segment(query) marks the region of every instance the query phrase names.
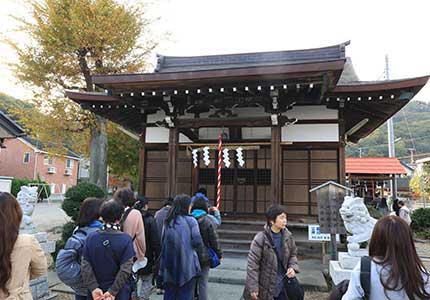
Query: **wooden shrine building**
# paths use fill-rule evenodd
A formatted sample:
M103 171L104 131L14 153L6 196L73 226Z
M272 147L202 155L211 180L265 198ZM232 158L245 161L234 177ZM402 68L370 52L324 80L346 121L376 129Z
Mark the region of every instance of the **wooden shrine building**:
M381 197L387 197L385 190L389 190L389 182L395 180L399 176L408 174L405 168L397 158L381 157L366 157L364 158L346 158L346 178L348 182L348 186L354 190L354 194L365 199L365 202L369 202L375 199L378 192Z
M345 183L345 142L355 142L368 135L408 103L427 82L429 76L399 80L368 82L358 81L350 59L344 55L347 43L316 49L188 57L158 56L157 66L153 73L133 74L94 75L93 81L98 89L105 92L95 93L67 91L67 96L82 107L108 119L141 136L139 191L151 199L152 208L158 208L166 197L182 193L193 194L200 187L206 187L212 204L216 196L217 174L217 146L219 134L223 134L223 146L230 149L231 167L222 166L222 185L221 210L224 215L237 218L256 217L261 214L274 202L287 206L290 216L307 219L315 218L317 211L316 199L309 193L310 189L329 180ZM199 151L198 166L194 168L191 150L210 147L210 164L206 167ZM240 167L235 157L237 147L242 147L245 164Z

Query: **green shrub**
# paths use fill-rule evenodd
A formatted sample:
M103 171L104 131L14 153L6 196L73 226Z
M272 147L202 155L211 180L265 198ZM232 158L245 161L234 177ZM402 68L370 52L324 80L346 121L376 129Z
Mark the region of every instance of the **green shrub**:
M47 182L43 181L39 178L35 180L30 180L25 178L21 179L15 177L12 181L11 193L16 197L21 188L21 186L27 186L34 183L38 184L33 186L38 186L38 194L39 200L41 200L49 198L51 194L49 185Z
M71 237L75 228L76 228L76 224L73 222L71 221L63 225L62 238L62 240L67 241L67 239Z
M56 241L55 250L52 254L51 252L52 257L55 262L59 251L64 248L65 245L68 238L72 236L73 230L74 230L76 226L74 222L71 221L63 225L62 237L61 239Z
M423 231L430 231L430 208L421 208L413 211L411 215L411 219L412 221L411 226L414 232Z
M77 185L68 189L65 195L65 198L62 204L62 208L66 213L73 220L67 223L63 226L62 239L56 242L56 249L52 256L55 260L58 253L61 249L63 249L68 238L72 236L73 231L76 226L76 222L78 217L81 204L86 198L90 197L105 198L105 193L102 189L95 185L87 182L82 182Z
M62 205L62 209L66 212L66 214L72 218L72 220L76 222L79 214L79 209L81 204L86 198L90 197L105 198L105 192L101 188L96 185L86 182L82 182L75 186L68 189L65 195L65 198Z
M369 212L370 216L376 219L380 219L382 216L382 215L374 206L370 205L366 205Z
M21 186L27 186L30 181L31 180L25 179L14 178L12 181L11 193L16 197L21 188Z
M415 232L415 236L420 239L430 240L430 230L425 230L427 231L419 231Z

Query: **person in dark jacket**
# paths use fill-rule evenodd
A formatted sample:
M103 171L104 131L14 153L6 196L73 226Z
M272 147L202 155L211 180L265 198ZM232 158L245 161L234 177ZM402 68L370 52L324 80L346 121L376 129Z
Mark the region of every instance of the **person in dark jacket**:
M155 218L158 230L159 235L161 241L161 237L163 229L164 222L171 207L173 203L173 198L169 197L164 201L162 208L158 210L155 214Z
M88 197L83 201L81 205L77 222L77 227L74 229L72 238L69 238L66 243L64 249L66 250L71 249L75 250L77 263L81 263L82 254L85 243L86 238L93 232L100 230L104 224L100 220L100 208L104 200L97 198L92 197ZM87 297L87 287L81 281L80 284L76 286L71 287L75 292L75 300L85 300ZM60 263L62 259L57 259L56 263ZM61 269L57 264L57 270Z
M199 249L198 255L201 266L201 271L200 276L197 280L197 291L199 300L207 300L208 298L207 292L208 279L210 264L208 252L208 248L212 248L220 259L222 258L222 251L218 240L218 236L216 231L215 226L211 220L208 215L208 205L206 200L197 196L194 201L192 205L192 215L197 219L199 226L201 236L205 247Z
M208 209L208 217L213 221L216 226L217 227L221 225L222 221L220 212L216 206L211 206L209 202L209 198L207 196L207 190L204 188L200 188L196 194L190 199L194 203L195 199L200 198L204 199L207 203Z
M398 199L394 199L393 201L392 208L396 215L397 216L399 216L400 212L399 200Z
M173 203L173 198L169 197L164 201L162 208L158 210L155 214L155 218L157 226L160 242L163 230L164 222L171 207ZM156 293L159 295L164 294L162 277L158 274L156 276L156 281L157 289Z
M196 278L199 274L201 270L198 256L196 250L204 246L200 233L198 224L194 217L189 215L191 199L188 195L182 194L175 197L173 204L166 218L164 227L162 243L162 252L159 272L163 279L165 291L164 296L164 300L192 300L194 293Z
M269 207L266 213L267 223L262 231L257 234L252 241L248 257L247 272L244 294L244 299L261 300L286 300L287 296L284 286L285 277L294 278L299 270L297 256L297 248L291 234L286 228L287 220L286 212L281 206L276 205Z
M133 259L135 255L132 239L129 234L122 232L119 224L125 208L118 202L114 200L110 200L103 204L100 211L104 224L101 230L90 234L87 238L84 248L81 268L83 281L90 291L86 299L100 300L101 299L129 300L131 296L131 276L133 263Z
M146 251L147 265L142 269L138 271L139 279L137 285L137 295L138 299L144 300L148 300L151 292L154 275L158 273L158 260L160 255L161 249L160 240L157 225L155 219L152 215L148 210L149 199L143 196L138 196L137 201L134 208L140 211L142 215L143 220L145 229L146 247Z

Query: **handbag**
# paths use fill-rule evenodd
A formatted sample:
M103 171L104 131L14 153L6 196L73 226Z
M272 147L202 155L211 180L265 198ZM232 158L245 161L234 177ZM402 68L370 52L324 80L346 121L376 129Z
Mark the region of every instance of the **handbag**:
M297 278L296 277L290 278L289 278L285 276L284 279L284 286L287 297L290 300L303 300L304 298L304 291L302 287L301 287Z
M209 256L210 268L215 268L220 265L220 260L218 256L214 250L210 247L207 247L208 254Z
M288 278L286 274L287 273L282 263L282 261L277 251L272 238L267 231L266 233L265 231L266 236L268 239L274 252L275 252L277 258L278 264L281 264L282 268L283 269L284 269L285 274L283 278L283 282L285 293L287 296L288 300L303 300L304 298L304 290L301 286L297 278L298 277Z

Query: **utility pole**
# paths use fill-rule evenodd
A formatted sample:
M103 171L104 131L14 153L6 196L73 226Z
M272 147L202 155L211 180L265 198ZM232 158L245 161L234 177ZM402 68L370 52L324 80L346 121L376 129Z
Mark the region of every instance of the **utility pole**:
M414 157L415 148L408 148L407 150L411 151L410 152L410 163L414 163L415 160Z
M390 118L387 123L388 141L388 143L389 157L395 157L394 136L393 118ZM397 197L397 188L396 175L392 175L394 176L393 180L390 181L390 190L392 197L393 201L398 198ZM389 59L387 54L385 57L385 79L388 80L390 79L389 72Z

